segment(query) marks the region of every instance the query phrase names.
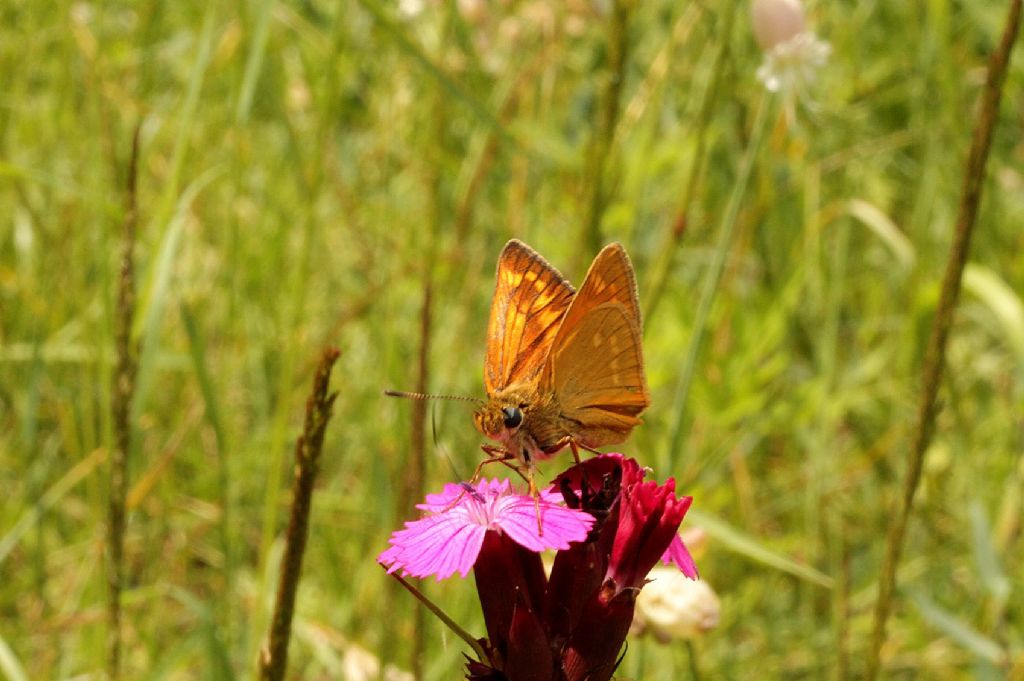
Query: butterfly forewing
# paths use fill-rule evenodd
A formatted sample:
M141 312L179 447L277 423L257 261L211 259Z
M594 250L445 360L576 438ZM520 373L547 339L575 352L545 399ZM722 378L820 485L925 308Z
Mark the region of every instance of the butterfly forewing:
M604 247L593 261L577 294L565 314L562 326L567 332L575 327L590 310L606 302L617 301L623 305L628 318L640 329L641 321L636 282L632 266L624 248L617 242ZM554 343L556 345L560 342L556 336Z
M512 385L536 381L564 315L574 297L574 290L565 278L536 252L518 240L510 240L498 258L497 281L488 327L487 350L485 362L485 386L489 396Z

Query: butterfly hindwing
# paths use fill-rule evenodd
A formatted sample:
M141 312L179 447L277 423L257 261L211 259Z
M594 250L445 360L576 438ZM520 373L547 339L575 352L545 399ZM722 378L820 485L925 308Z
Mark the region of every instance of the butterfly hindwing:
M550 363L553 368L550 387L557 397L561 416L570 426L573 436L586 445L593 447L623 442L634 427L640 423L639 414L649 405L649 395L645 380L639 329L625 306L615 300L590 309L577 323L560 334L551 354Z
M602 250L592 264L581 287L565 313L546 362L540 383L542 391L552 391L560 407L562 417L571 423L574 435L590 447L622 442L640 421L638 415L650 404L643 363L640 312L633 269L624 249L618 244L611 244Z

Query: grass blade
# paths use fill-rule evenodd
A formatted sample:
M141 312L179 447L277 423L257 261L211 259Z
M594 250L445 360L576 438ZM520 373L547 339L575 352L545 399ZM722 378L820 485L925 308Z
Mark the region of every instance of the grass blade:
M1024 303L1019 296L997 273L986 267L969 263L965 268L963 285L965 289L980 299L990 310L998 322L1004 334L1004 340L1016 357L1020 370L1024 373Z
M983 506L976 500L970 503L969 511L972 546L975 561L982 584L995 600L999 609L1005 604L1009 596L1011 588L1009 580L1002 568L992 538L991 530Z
M195 179L182 194L177 204L174 216L168 224L150 277L149 294L144 304L138 309L137 317L142 319L142 340L137 370L136 389L132 406L131 422L136 423L147 400L155 368L154 361L159 344L158 339L164 319L164 314L170 290L171 277L186 219L186 214L196 196L222 172L212 167Z
M457 81L452 78L439 66L409 37L404 29L394 20L373 0L359 0L360 4L370 13L387 34L391 36L402 52L408 55L428 73L448 93L465 104L477 119L497 132L502 141L510 143L514 146L520 146L518 141L485 104L468 91Z
M834 579L810 566L799 562L785 555L767 548L755 538L733 527L724 521L701 511L691 508L687 513L688 520L701 527L715 540L719 542L727 549L753 561L792 575L827 589L834 588Z
M262 68L263 59L266 52L266 45L272 8L275 4L270 0L264 0L258 5L255 32L251 40L235 115L236 121L240 124L245 124L248 120L256 87Z
M199 630L196 634L201 634L206 646L206 654L204 658L209 667L207 678L217 681L230 681L236 677L231 667L229 654L218 633L216 617L205 601L195 596L191 593L179 587L172 587L169 594L194 614L200 622Z
M30 506L13 527L6 532L0 540L0 565L6 559L25 533L34 526L46 511L53 506L106 459L106 450L101 448L94 450L91 454L71 468L63 477L47 490L38 503Z
M915 592L911 594L911 599L925 620L980 658L998 666L1004 665L1006 661L1006 655L998 643L987 637L953 614L941 608L922 593Z
M853 199L847 205L847 210L849 214L863 224L883 242L893 254L901 266L906 270L912 269L916 261L916 253L912 243L887 214L871 203L860 199Z
M8 681L28 681L28 677L25 671L14 652L8 645L2 635L0 635L0 669Z

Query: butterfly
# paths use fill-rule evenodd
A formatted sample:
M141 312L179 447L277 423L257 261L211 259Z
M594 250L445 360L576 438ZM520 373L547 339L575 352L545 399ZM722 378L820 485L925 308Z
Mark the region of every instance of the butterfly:
M552 456L569 446L578 461L578 448L595 451L597 447L625 442L650 400L643 367L641 321L634 271L624 248L616 242L603 248L591 265L578 292L541 255L519 240L510 240L500 254L497 267L497 281L488 324L484 376L487 399L473 414L476 428L500 446L483 445L494 461L512 462L525 469L532 489L534 463Z

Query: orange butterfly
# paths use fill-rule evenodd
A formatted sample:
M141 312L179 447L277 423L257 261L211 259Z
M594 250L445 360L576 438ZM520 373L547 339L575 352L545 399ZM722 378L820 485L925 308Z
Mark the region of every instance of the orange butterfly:
M493 461L515 460L526 469L532 490L534 461L547 459L569 445L578 461L578 447L594 451L596 447L623 442L641 421L638 416L650 403L643 366L640 313L633 269L624 248L616 242L605 247L594 260L578 293L542 256L518 240L509 240L499 257L496 288L489 321L484 375L488 401L475 412L474 419L479 432L500 443L500 447L484 446Z

